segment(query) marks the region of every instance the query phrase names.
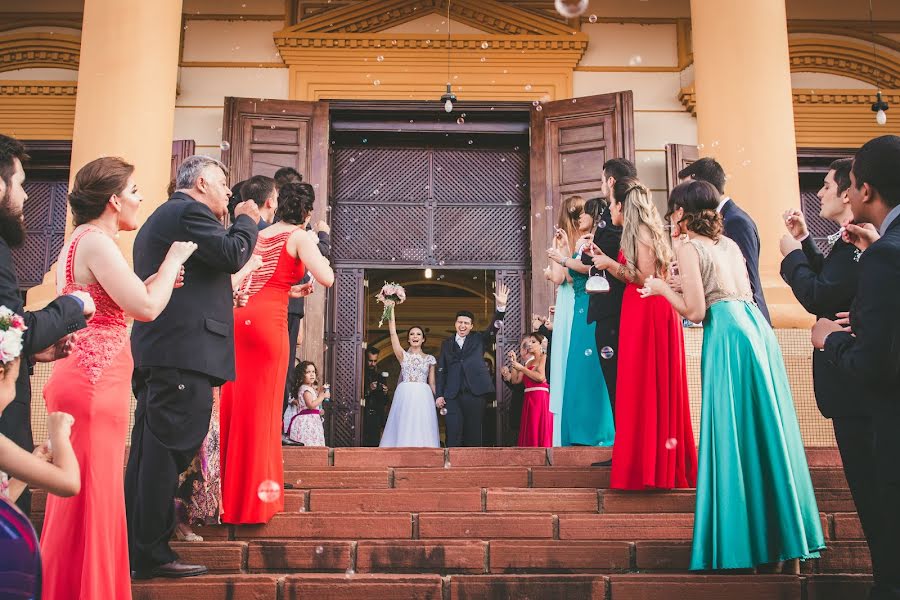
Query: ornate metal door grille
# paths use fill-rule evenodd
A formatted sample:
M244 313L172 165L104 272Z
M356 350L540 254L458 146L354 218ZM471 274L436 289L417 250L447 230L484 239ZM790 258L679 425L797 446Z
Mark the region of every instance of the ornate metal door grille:
M499 367L507 350L516 348L525 326L527 277L530 255L529 214L530 210L528 150L517 147L469 148L466 140L463 147L413 146L347 146L333 148L331 187L333 254L337 272L327 336L334 399L331 408L329 445L336 446L360 444L360 405L363 352L364 267L415 267L480 268L497 269L496 278L510 286L511 297L504 326L497 338L498 374L497 444L504 444L509 438L509 393L499 376Z
M67 201L67 181L37 181L26 182L24 186L29 198L24 207L24 215L27 231L25 241L22 247L13 250L16 263L17 274L21 288L25 290L41 283L45 274L56 260L64 242Z

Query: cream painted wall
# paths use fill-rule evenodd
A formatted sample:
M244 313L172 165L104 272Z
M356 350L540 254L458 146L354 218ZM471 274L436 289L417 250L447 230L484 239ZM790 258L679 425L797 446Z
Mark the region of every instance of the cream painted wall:
M77 81L78 71L68 69L46 68L30 68L28 69L22 69L0 72L0 80L31 80L54 81Z
M638 66L647 67L660 66L671 67L677 65L676 25L672 24L652 25L600 23L592 24L583 24L582 31L590 36L591 41L579 66Z
M852 78L848 77L824 73L795 72L791 74L792 88L797 89L875 89L872 84Z
M273 32L283 29L283 21L244 21L238 20L222 21L190 20L185 24L184 43L182 61L187 62L199 61L210 62L256 62L263 63L282 62L273 40Z

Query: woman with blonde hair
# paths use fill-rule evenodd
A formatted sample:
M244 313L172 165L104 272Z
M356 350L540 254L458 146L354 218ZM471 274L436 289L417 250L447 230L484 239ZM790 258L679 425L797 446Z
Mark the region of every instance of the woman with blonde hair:
M662 298L642 299L638 291L649 277L666 278L673 258L673 253L660 216L646 187L635 178L624 178L616 181L612 191L610 210L613 223L623 228L618 262L592 246L595 268L604 269L626 283L621 312L615 443L612 458L611 488L632 490L684 488L696 486L697 458L691 422L681 319L669 303Z
M549 381L564 382L566 378L566 360L568 352L575 300L575 293L572 284L572 279L567 270L551 257L551 262L547 269L548 279L557 286L555 306L553 346L554 351L550 356ZM560 207L558 219L551 247L547 254L556 253L566 257L571 257L578 238L578 222L582 214L585 201L583 197L576 195L565 198ZM550 410L553 415L553 446L561 446L561 431L564 385L555 385L550 392Z

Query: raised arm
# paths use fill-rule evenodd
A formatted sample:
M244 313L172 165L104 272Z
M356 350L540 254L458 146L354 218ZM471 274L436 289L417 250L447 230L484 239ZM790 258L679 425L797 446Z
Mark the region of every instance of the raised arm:
M649 277L644 280L644 286L639 291L643 298L655 295L664 296L678 313L693 322L699 322L704 319L706 312L705 298L699 264L699 255L693 245L689 243L684 243L677 247L676 251L681 279L682 293L675 292L663 279L655 277Z
M389 332L393 351L397 360L402 363L404 356L404 352L397 333L395 316L396 314L396 306L395 304L389 318Z
M193 242L174 242L157 272L145 281L141 281L128 264L113 240L104 234L85 235L79 243L76 259L76 270L79 259L83 260L83 264L111 298L129 315L139 321L152 321L165 309L182 272L182 266L199 246Z
M234 274L238 272L249 259L253 251L258 234L258 225L247 215L238 215L229 229L225 229L208 208L199 202L188 202L181 216L181 224L188 240L196 242L198 246L193 258L202 262L208 267L215 270Z

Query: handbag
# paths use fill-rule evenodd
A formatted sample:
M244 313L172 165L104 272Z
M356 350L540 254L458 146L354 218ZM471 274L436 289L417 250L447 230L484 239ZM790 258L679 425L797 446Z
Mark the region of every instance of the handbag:
M586 283L585 289L588 294L604 294L610 292L610 285L606 277L605 272L599 271L601 272L594 273L595 269L591 269L591 274Z

